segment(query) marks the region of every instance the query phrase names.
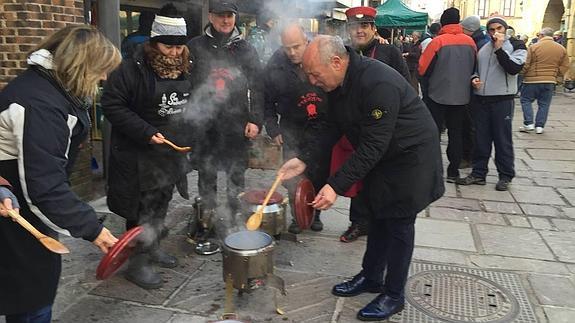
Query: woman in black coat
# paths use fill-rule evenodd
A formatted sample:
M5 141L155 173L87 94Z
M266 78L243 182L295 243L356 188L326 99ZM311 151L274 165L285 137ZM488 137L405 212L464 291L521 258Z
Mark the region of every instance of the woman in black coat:
M67 27L53 34L28 57L29 68L6 86L0 94L0 175L13 185L13 194L17 197L21 216L43 233L54 238L64 234L91 241L105 253L117 240L98 220L95 211L72 192L69 184L68 177L80 145L86 138L91 128L86 98L94 96L99 82L121 62L120 53L104 36L93 27L85 25ZM6 315L6 322L49 322L61 270L61 256L47 250L27 231L9 218L0 217L0 315Z
M158 248L160 241L168 232L164 222L175 185L181 183L186 187L185 179L188 162L185 154L176 151L164 144L164 138L187 147L188 130L184 125L184 115L189 105L191 90L189 53L186 45L186 24L172 5L165 5L155 18L152 28L150 41L145 43L134 54L133 58L124 60L121 65L111 76L105 87L101 102L104 114L112 125L111 148L109 162L107 202L110 210L127 219L127 229L144 224L151 238L140 245L137 252L131 257L126 278L141 287L150 289L162 287L163 280L153 267L152 262L171 269L177 265L177 259Z

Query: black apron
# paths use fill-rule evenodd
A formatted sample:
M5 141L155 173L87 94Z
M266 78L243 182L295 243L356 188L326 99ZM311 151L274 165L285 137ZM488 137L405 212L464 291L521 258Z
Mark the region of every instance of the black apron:
M158 129L165 138L181 146L187 146L187 139L184 116L191 94L191 83L189 79L182 77L176 80L155 80L155 91L152 99L142 115L143 119ZM174 150L167 145L150 144L138 154L138 167L139 191L146 191L155 189L176 183L184 177L187 172L187 163L186 154Z

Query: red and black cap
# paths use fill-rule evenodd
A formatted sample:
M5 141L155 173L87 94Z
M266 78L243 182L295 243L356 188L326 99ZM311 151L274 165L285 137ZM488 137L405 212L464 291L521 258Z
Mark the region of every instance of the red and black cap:
M357 7L349 8L345 13L347 17L347 23L374 23L377 12L375 8L363 6Z

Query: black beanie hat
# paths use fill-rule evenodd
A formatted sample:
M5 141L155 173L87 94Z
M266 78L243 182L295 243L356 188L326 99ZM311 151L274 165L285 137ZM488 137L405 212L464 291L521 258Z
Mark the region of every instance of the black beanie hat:
M460 20L460 16L459 11L457 8L452 7L447 9L442 13L440 20L441 26L445 26L451 24L459 24Z

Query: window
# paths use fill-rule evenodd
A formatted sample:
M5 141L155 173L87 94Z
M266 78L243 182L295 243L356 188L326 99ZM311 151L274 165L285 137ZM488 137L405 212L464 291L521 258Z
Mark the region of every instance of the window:
M476 15L477 15L482 18L484 18L488 15L487 0L475 0Z
M503 15L504 16L509 17L514 16L514 12L515 0L502 0L501 7L501 11Z

